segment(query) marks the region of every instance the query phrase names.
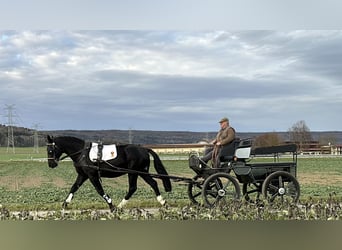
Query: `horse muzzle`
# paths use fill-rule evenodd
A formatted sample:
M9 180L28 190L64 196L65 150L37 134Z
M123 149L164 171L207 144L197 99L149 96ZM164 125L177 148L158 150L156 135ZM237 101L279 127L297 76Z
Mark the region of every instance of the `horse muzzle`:
M48 161L48 166L51 168L56 168L58 165L58 160L57 160L53 158L49 158Z

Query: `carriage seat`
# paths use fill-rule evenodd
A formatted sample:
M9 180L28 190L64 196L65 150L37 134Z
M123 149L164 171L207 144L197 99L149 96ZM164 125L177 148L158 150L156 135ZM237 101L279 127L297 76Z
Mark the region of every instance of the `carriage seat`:
M253 142L249 139L239 140L241 139L235 139L231 144L225 145L221 152L220 160L221 162L225 162L232 161L236 156L238 159L242 159L244 160L249 158L251 153L252 143Z
M219 156L220 162L223 162L232 161L235 155L235 151L239 144L240 144L240 140L239 138L235 138L232 142L223 146L222 148Z

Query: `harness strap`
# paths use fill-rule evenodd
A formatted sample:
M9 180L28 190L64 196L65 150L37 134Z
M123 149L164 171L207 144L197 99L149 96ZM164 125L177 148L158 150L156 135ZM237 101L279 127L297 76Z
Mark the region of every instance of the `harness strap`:
M103 151L103 147L104 147L102 142L101 142L99 143L98 144L98 149L97 156L97 160L99 163L102 159L103 152L101 151Z

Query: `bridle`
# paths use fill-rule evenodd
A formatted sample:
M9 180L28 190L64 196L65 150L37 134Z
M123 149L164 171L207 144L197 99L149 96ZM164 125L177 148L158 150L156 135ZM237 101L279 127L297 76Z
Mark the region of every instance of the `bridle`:
M54 143L56 142L51 142L53 143L47 143L46 145L48 148L48 156L47 160L53 160L57 162L66 158L68 156L66 156L63 158L57 159L56 156L56 149L58 149L58 146ZM52 150L51 148L52 146ZM51 155L52 153L52 157Z

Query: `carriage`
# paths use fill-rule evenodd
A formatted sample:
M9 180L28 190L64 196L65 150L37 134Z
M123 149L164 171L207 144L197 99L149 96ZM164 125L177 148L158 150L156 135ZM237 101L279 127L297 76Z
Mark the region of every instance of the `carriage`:
M189 158L189 166L196 174L188 185L188 195L193 204L203 204L206 206L211 207L234 200L241 199L241 194L240 184L242 184L242 197L248 201L257 202L262 197L270 202L278 200L282 202L286 200L290 202L297 202L300 194L300 187L296 178L297 172L297 146L293 144L265 147L252 148L252 139L246 139L242 140L237 139L223 148L219 157L220 163L219 167L214 168L200 161L198 153L194 152L190 153Z
M188 196L193 204L202 204L208 207L212 207L242 198L240 184L242 184L242 194L245 199L252 202L259 200L261 195L270 202L277 200L295 202L299 200L300 188L296 178L297 168L297 148L295 144L267 147L252 148L252 139L236 140L223 147L219 156L220 163L218 167L214 168L200 161L198 153L189 153L189 167L195 172L195 176L192 178L169 175L157 154L151 149L131 144L114 146L94 143L90 144L79 138L65 136L53 138L47 135L47 143L48 163L49 167L54 168L58 166L59 161L67 157L71 158L78 175L68 195L63 204L63 209L70 203L75 193L88 178L99 194L107 203L111 211L116 210L109 195L105 193L101 183L101 177L112 178L127 174L129 182L129 187L125 196L118 206L119 208L124 206L137 189L137 181L138 175L152 187L159 202L164 205L165 201L162 197L155 178L161 179L166 192L171 192L171 180L185 182L188 186ZM156 173L149 173L150 156L153 157ZM103 157L108 154L108 158Z

